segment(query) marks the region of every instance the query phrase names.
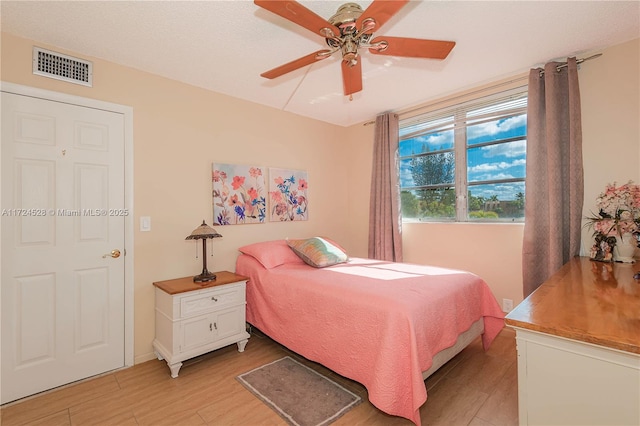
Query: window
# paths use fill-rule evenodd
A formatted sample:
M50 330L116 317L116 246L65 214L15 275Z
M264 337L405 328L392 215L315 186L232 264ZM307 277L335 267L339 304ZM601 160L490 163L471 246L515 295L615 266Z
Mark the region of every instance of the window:
M404 221L486 221L503 222L524 221L524 206L526 151L526 116L527 96L526 87L479 99L406 119L400 121L399 161L402 215Z

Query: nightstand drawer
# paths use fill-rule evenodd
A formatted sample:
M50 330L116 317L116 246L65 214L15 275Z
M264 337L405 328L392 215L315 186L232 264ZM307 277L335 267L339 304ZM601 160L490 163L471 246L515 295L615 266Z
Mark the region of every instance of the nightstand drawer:
M222 288L217 288L202 292L195 295L185 296L180 298L180 310L179 317L183 318L199 314L205 312L212 312L215 310L244 302L244 283L236 283L238 284L229 285Z

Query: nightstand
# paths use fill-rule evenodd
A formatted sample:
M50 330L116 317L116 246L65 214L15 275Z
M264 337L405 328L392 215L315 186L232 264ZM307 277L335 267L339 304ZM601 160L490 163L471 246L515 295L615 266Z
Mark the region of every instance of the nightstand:
M183 361L228 345L236 343L239 352L243 352L250 336L246 331L245 291L247 278L227 271L216 272L216 280L205 283L195 283L191 277L155 282L155 325L156 335L152 345L158 360L166 360L173 378L177 377Z

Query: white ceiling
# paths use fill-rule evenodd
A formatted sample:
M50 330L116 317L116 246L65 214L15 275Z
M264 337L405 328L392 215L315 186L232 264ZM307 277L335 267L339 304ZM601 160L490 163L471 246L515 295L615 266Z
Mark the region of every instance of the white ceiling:
M15 1L1 0L1 30L85 55L100 58L228 95L342 126L368 121L383 111L397 111L452 93L523 72L551 60L592 53L610 46L640 37L640 1L412 1L374 34L455 41L457 45L445 61L372 55L362 50L363 91L355 94L352 101L343 96L339 54L270 81L260 77L260 73L325 47L324 39L247 1ZM302 1L304 5L322 17L329 18L344 1ZM357 1L365 10L371 1Z

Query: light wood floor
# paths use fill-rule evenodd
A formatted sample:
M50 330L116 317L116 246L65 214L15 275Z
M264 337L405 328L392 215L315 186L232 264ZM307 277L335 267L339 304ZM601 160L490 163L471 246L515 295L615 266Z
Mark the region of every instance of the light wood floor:
M258 332L254 332L244 352L238 353L236 344L185 362L177 379L172 379L165 361L153 360L125 369L51 391L14 403L3 406L0 411L2 426L17 425L231 425L286 425L281 418L244 388L235 378L239 374L292 353ZM422 425L461 425L484 426L518 425L515 333L505 327L488 351L484 352L479 338L427 380L428 398L421 410ZM308 365L325 374L362 397L363 402L340 418L334 425L412 425L407 419L386 415L369 403L364 386L339 376L321 366L302 359Z

